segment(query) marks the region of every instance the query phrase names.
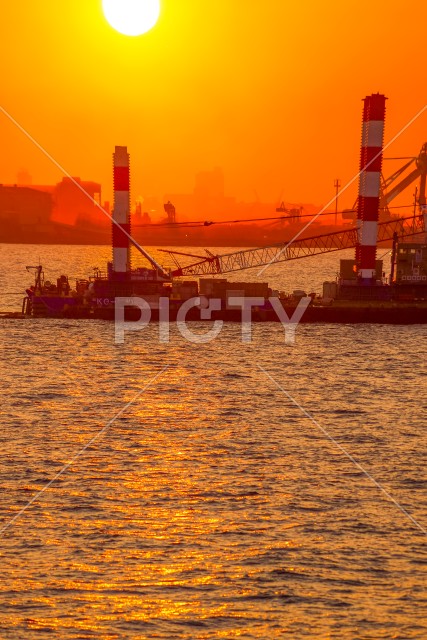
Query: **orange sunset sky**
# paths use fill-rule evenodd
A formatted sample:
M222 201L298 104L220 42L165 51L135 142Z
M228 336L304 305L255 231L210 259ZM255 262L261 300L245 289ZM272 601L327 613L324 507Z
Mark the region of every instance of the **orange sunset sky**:
M192 191L195 172L221 166L226 178L226 194L253 201L255 189L262 201L276 201L280 195L289 202L325 203L334 193L333 182L336 176L344 183L358 170L362 97L376 91L387 94L386 141L427 103L426 72L427 2L348 0L341 2L326 0L163 0L160 20L152 31L140 37L126 37L114 31L104 19L100 0L18 0L2 3L0 27L2 55L1 104L71 175L102 182L104 199L110 199L113 145L127 145L131 154L133 197ZM0 156L0 182L13 183L20 168L28 169L34 183L54 183L63 175L0 113L2 149ZM427 110L393 146L387 155L415 155L427 137ZM352 206L355 188L342 199L342 206Z

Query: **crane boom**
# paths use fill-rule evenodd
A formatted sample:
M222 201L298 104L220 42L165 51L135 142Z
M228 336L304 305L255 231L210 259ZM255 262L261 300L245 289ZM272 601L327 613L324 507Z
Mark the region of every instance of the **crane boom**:
M169 250L163 250L174 259L177 269L171 272L172 277L213 275L233 272L256 267L260 267L277 262L282 262L356 247L358 243L359 230L357 226L350 229L291 241L286 241L274 245L253 249L249 249L222 255L215 255L209 252L207 257L200 256L201 260L186 266L181 266L176 257L177 253ZM418 214L414 216L397 218L378 224L378 243L392 240L395 233L401 238L425 233L426 229L425 214Z
M418 167L409 174L398 184L389 191L383 195L382 202L383 206L390 204L393 199L397 197L400 193L414 182L418 177L422 176L422 172Z
M427 143L424 143L418 156L407 163L386 180L384 182L382 186L384 192L382 196L381 206L386 208L391 202L395 198L420 176L420 191L418 204L421 205L425 204L425 192L427 168ZM399 182L390 189L389 188L402 173L411 165L414 160L416 164L416 168Z

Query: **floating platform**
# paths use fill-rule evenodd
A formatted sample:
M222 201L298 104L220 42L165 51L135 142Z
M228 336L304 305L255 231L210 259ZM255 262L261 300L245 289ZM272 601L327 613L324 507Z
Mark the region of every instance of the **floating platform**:
M123 306L124 319L128 321L139 321L142 312L135 299L142 299L152 322L168 320L209 321L242 322L242 303L236 304L233 298L248 299L252 322L279 322L281 313L276 310L277 305L291 320L303 297L308 305L298 322L310 323L358 324L363 323L388 324L427 324L427 285L387 285L379 284L371 286L341 285L326 282L323 291L335 297L320 296L299 291L287 295L271 289L267 283L229 282L224 279L203 279L198 282L184 280L171 282L152 280L111 280L97 276L91 281L77 281L75 290L70 290L67 277L61 276L55 286L50 283L39 284L38 289L28 290L23 303L22 313L7 314L7 317L60 318L89 319L113 321L116 315L116 299L120 299ZM216 306L207 318L204 309L211 305L213 299Z

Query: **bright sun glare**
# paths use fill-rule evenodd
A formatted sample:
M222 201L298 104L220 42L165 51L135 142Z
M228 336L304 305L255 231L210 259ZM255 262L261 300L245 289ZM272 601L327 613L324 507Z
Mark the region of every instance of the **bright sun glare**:
M160 0L103 0L102 4L105 17L111 26L120 33L130 36L137 36L147 32L155 25L159 17L160 11Z

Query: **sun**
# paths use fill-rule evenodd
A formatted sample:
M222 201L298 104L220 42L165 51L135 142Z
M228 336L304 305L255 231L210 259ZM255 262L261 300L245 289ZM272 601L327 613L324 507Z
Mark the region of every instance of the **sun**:
M155 26L158 20L160 13L160 0L102 0L103 11L106 19L113 28L124 35L131 36L137 36L145 33Z

